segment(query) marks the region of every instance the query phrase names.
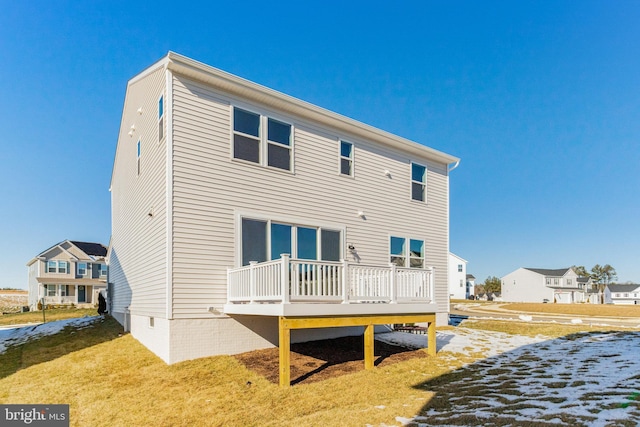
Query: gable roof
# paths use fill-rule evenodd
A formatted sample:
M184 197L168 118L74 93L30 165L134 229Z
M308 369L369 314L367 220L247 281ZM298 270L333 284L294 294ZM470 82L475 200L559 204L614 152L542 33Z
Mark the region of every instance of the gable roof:
M610 284L606 286L608 287L608 289L612 292L632 292L640 288L640 284Z
M466 279L476 279L474 278L476 277L471 274L467 274L466 277Z
M557 277L561 277L565 275L570 268L558 269L550 269L528 268L524 268L527 270L546 276Z
M29 261L26 265L29 266L38 260L38 258L43 257L48 252L57 247L73 258L78 259L77 257L69 253L62 245L67 242L75 246L87 255L87 259L104 258L107 253L107 248L103 245L99 243L85 242L65 240L55 244L41 252Z
M303 118L312 122L325 124L350 136L354 136L416 155L420 156L445 165L454 165L450 170L454 169L460 162L459 158L358 121L248 80L176 53L169 51L164 57L131 79L127 85L127 93L131 85L144 78L160 68L165 69L177 74L206 84L224 92L254 102Z

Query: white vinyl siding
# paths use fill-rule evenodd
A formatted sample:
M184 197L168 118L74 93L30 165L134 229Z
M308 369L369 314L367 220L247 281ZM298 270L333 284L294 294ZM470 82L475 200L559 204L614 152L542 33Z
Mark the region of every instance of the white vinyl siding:
M421 158L413 158L404 153L348 135L343 135L319 124L306 122L282 111L272 111L259 105L246 105L248 101L235 99L179 76L174 76L173 107L173 313L174 317L208 317L207 306L221 307L226 301L226 269L241 264L236 237L238 212L257 212L272 218L287 218L294 216L305 224L335 223L346 229L344 242L354 245L363 263L387 265L389 261L389 230L426 241L426 266L436 266L436 296L439 312L447 312L448 198L447 166ZM233 135L233 106L240 103L246 109L266 117L275 117L292 125L292 145L295 149L295 173L274 173L273 168L248 167L246 162L228 161ZM336 156L342 136L358 145L358 173L356 178L347 181L336 172ZM412 203L407 196L407 186L411 179L411 164L414 160L427 166L429 203ZM360 210L366 213L366 221L355 214ZM395 179L389 180L383 172L389 170Z
M167 139L167 135L157 135L162 125L166 130L169 108L165 91L166 70L159 68L147 76L128 85L111 186L112 208L112 238L110 256L110 281L113 285L112 299L112 312L123 313L126 307L130 307L131 313L149 316L166 317L167 307L166 201L167 187L166 153L167 145L158 143L159 139ZM140 143L140 152L145 154L143 174L137 175L137 143L139 137ZM128 135L129 128L134 123L136 128L134 138ZM163 104L160 111L160 98Z

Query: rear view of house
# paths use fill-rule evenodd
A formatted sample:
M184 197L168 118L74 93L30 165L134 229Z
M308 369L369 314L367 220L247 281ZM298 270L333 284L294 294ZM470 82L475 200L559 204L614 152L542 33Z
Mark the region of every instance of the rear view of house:
M140 341L168 363L211 355L236 353L287 344L289 339L300 341L362 333L362 328L334 328L338 326L363 326L373 338L371 324L417 321L446 322L448 310L447 258L449 229L448 174L459 159L267 88L174 53L169 54L128 82L111 184L112 208L112 241L109 249L111 313Z
M107 248L99 243L94 243L65 240L43 251L27 263L29 278L29 305L32 310L37 308L38 304L44 299L44 303L50 305L73 305L77 306L88 305L92 306L98 303L98 292L106 290L107 276L107 267L105 259Z

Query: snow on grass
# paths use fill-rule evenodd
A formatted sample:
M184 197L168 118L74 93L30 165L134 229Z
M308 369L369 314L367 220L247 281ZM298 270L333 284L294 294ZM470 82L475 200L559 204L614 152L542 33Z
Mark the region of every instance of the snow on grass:
M47 323L13 328L6 328L0 329L0 354L4 353L9 346L21 344L26 342L31 339L55 334L61 331L66 327L73 327L79 329L84 328L101 319L101 316L87 316L89 317L67 319L56 321L52 321Z
M417 387L435 392L435 396L410 423L402 420L403 425L427 426L460 425L583 425L587 426L640 425L640 366L637 362L640 345L640 333L623 331L578 333L556 339L534 338L487 331L460 329L438 332L438 350L444 356L450 353L461 353L467 355L482 354L486 357L444 376L420 383ZM413 348L426 347L426 336L393 332L376 336L377 340Z

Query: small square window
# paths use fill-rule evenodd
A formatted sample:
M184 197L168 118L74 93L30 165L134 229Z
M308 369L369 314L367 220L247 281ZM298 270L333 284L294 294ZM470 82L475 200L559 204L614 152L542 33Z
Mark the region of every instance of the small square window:
M458 264L458 272L463 272L463 266L462 264Z
M340 141L340 173L344 175L353 176L354 173L353 168L353 144L345 141Z

